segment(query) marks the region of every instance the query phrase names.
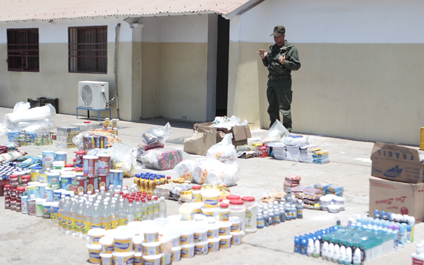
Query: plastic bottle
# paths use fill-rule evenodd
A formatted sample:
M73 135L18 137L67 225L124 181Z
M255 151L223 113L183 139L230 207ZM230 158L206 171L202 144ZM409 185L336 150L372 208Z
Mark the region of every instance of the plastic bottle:
M296 204L292 204L291 207L291 213L292 219L297 219L297 213Z
M264 228L265 226L265 221L263 216L261 212L260 214L258 211L257 218L257 228Z
M406 242L406 226L405 224L401 224L400 226L399 224L399 232L398 243L400 247L404 247L404 246Z
M280 222L285 222L286 220L286 214L284 209L284 205L280 205L279 212L280 210Z
M339 255L338 262L340 264L344 264L345 262L346 249L344 244L342 243L340 243Z
M84 218L83 212L84 212L85 201L82 198L77 205L76 214L76 221L75 223L76 231L75 235L78 237L82 237L82 233L84 226L83 220Z
M269 212L268 210L268 223L269 225L273 225L275 224L274 219L274 213L271 208Z
M167 208L165 200L165 198L163 197L160 198L159 207L159 217L162 218L166 218L167 216Z
M346 265L350 265L352 262L352 249L348 243L346 246L345 259L344 264Z
M328 246L327 253L327 259L328 261L332 261L333 256L334 252L334 245L331 241Z
M91 217L91 229L97 228L101 228L102 222L101 223L102 213L102 208L98 203L94 203L93 209Z
M281 222L280 217L280 213L278 208L275 208L273 213L274 217L273 221L274 221L275 224L279 224Z
M143 208L141 199L138 195L136 198L136 215L137 221L142 221L143 213Z
M127 225L128 222L126 210L124 202L124 199L120 199L119 206L118 214L119 218L119 225L117 226L123 226Z
M353 265L361 265L361 252L359 248L356 248L354 252L353 259Z
M415 217L411 216L409 216L408 223L409 225L410 223L411 229L411 235L410 242L413 243L414 241L414 235L415 221Z
M153 206L151 201L151 197L150 194L147 198L147 203L146 201L147 207L147 220L153 220Z
M328 255L328 251L329 245L327 241L324 241L322 249L321 254L323 260L327 260Z
M63 213L63 209L65 201L65 195L61 195L61 199L59 201L58 219L59 229L59 231L63 231L63 226L62 219Z
M147 204L145 199L140 200L142 201L142 218L143 222L145 220L147 220Z
M62 230L64 233L68 233L68 229L69 211L71 204L70 197L68 197L66 196L63 204L62 219Z
M106 227L104 229L108 230L111 229L111 209L108 201L107 201L105 202L104 203L104 209L102 217L102 227Z
M318 240L315 240L314 245L313 257L315 258L319 258L320 256L320 249L321 243L320 245L320 240L316 239Z
M295 235L294 244L294 252L296 253L300 253L300 237L296 236Z
M286 216L286 220L289 221L293 218L291 218L291 212L290 205L291 204L287 203L284 205L284 209Z
M303 219L303 202L302 200L298 200L297 205L296 203L297 217L299 219Z
M84 225L82 233L82 237L85 239L88 239L88 235L87 234L88 232L91 228L91 213L93 208L92 199L89 199L87 203L85 205L83 211L83 221Z
M134 213L133 200L131 199L129 199L129 205L126 212L127 214L127 222L133 222L134 220Z
M424 265L424 253L423 255L424 250L424 246L420 244L417 244L416 247L416 253L414 253L410 256L412 256L412 264L415 265Z
M69 214L68 225L68 229L67 234L72 235L76 235L76 217L77 213L78 201L75 199L73 199L70 207Z
M380 219L380 214L379 210L375 209L374 212L374 216L372 216L376 219Z
M302 236L304 237L300 237L300 254L305 255L307 255L308 239L306 236Z
M338 263L339 254L340 246L336 243L334 244L333 255L332 260L334 263Z
M159 204L158 197L154 197L153 200L153 219L155 219L159 217Z
M312 256L314 252L314 243L312 238L310 238L308 239L307 252L307 256Z

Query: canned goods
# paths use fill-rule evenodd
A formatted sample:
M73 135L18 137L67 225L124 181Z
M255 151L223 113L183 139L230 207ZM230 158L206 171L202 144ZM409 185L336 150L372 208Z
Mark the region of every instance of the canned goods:
M98 156L87 156L87 155L83 157L83 175L86 177L97 177L98 173Z
M81 151L77 151L76 154L76 159L75 164L83 164L83 156L85 156L86 152L83 150L79 150Z
M54 161L63 161L66 165L67 161L67 152L63 151L58 151L54 153Z
M49 188L56 189L60 188L60 174L55 172L53 173L49 172L48 174L47 172L48 186Z
M23 176L22 177L22 186L24 187L28 186L28 184L31 180L31 176L29 175L25 175Z
M110 170L109 180L110 184L114 185L114 187L121 186L122 186L123 182L123 170Z
M10 185L6 184L8 185L4 185L4 195L5 197L9 197L10 199Z
M15 188L19 186L19 179L18 175L10 175L9 180L10 187Z
M42 166L44 169L51 168L52 168L52 163L54 160L54 151L48 150L46 150L42 152Z
M99 176L98 179L98 185L100 190L102 186L103 187L105 188L105 191L107 191L110 183L109 182L109 176Z
M5 197L5 209L10 209L11 208L10 203L10 197Z
M76 175L74 174L63 174L61 177L61 189L68 191L72 191L72 181L75 176L76 178Z
M21 200L16 200L15 211L20 212L21 212Z
M31 177L31 181L33 182L37 182L38 180L38 176L41 169L42 171L42 167L33 167L32 169L31 167L31 171L30 173Z
M73 178L72 183L72 189L76 196L77 195L80 193L84 193L85 194L87 190L87 178L85 177L78 177L80 176Z
M16 199L16 188L15 187L11 187L10 190L10 198L12 199Z
M92 191L91 192L93 195L94 193L94 192L97 188L98 190L98 177L89 177L87 181L86 192Z
M46 187L45 192L45 198L47 201L48 202L53 202L54 200L54 193L55 189L53 188Z
M22 199L20 198L26 194L26 190L25 187L20 187L16 188L16 199L18 200Z
M10 199L10 209L14 211L16 210L16 199Z
M21 199L21 212L24 214L28 214L28 196L22 196Z
M101 176L107 176L109 175L110 165L111 155L107 154L100 154L102 155L98 155L98 175Z

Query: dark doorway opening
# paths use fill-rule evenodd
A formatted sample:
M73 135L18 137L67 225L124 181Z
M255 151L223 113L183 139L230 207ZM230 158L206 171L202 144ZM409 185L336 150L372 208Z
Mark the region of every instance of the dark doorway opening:
M229 47L229 42L230 22L221 16L219 14L218 19L218 27L217 50L217 69L216 92L216 116L227 116L228 90L228 81Z

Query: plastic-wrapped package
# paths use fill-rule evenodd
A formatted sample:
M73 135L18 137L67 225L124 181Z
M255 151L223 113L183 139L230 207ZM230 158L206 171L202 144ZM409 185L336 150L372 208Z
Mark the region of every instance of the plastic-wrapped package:
M196 164L193 170L193 179L192 177L193 182L200 184L205 184L210 172L215 168L220 167L223 163L213 158L201 158L203 159L198 159Z
M199 161L193 160L186 160L182 161L175 166L174 170L177 174L178 179L179 178L183 178L186 180L192 181L193 176L193 172L195 167L198 162Z
M147 150L157 148L163 148L167 139L169 138L173 131L171 126L168 122L163 128L156 126L145 131L142 135L141 140L138 144L138 148L143 150Z
M111 154L110 149L103 149L95 148L97 149L93 149L87 152L87 155L92 156L96 156L106 154Z
M234 116L229 117L229 118L225 116L223 117L215 117L215 119L212 126L218 128L225 128L229 129L232 127L240 125L247 125L249 121L245 120L242 124L240 118L237 117L233 115Z
M233 144L232 143L232 138L233 138L232 134L226 134L221 142L218 143L210 147L208 151L207 152L207 157L216 159L222 162L227 163L232 163L237 162L237 152Z
M301 146L305 146L309 145L308 138L300 135L289 135L288 137L284 137L282 140L283 143L288 146L296 146L300 147Z
M72 138L72 142L76 145L79 150L89 150L97 148L100 148L103 144L103 148L111 147L116 143L121 143L122 141L117 135L106 132L96 131L86 131L88 132L83 132Z
M238 165L232 164L227 164L221 163L220 167L215 167L208 173L205 184L215 185L220 184L225 184L227 187L235 185L240 178L240 169Z
M264 139L263 141L264 143L267 142L277 141L284 137L288 136L291 134L289 132L280 121L276 120L269 130L267 135Z
M167 170L172 169L179 163L183 160L183 155L181 150L173 149L155 148L157 149L152 149L147 151L141 155L140 159L143 165L149 168L161 170Z
M135 159L132 154L131 149L131 148L123 144L119 143L115 143L110 150L111 157L112 163L112 168L115 169L119 169L124 171L124 177L129 177L134 176L135 172Z

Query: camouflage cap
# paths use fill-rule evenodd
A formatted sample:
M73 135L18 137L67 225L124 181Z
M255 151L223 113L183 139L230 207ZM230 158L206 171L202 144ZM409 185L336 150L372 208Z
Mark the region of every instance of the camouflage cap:
M278 36L282 34L285 34L285 27L283 26L276 26L274 29L273 33L269 36Z

